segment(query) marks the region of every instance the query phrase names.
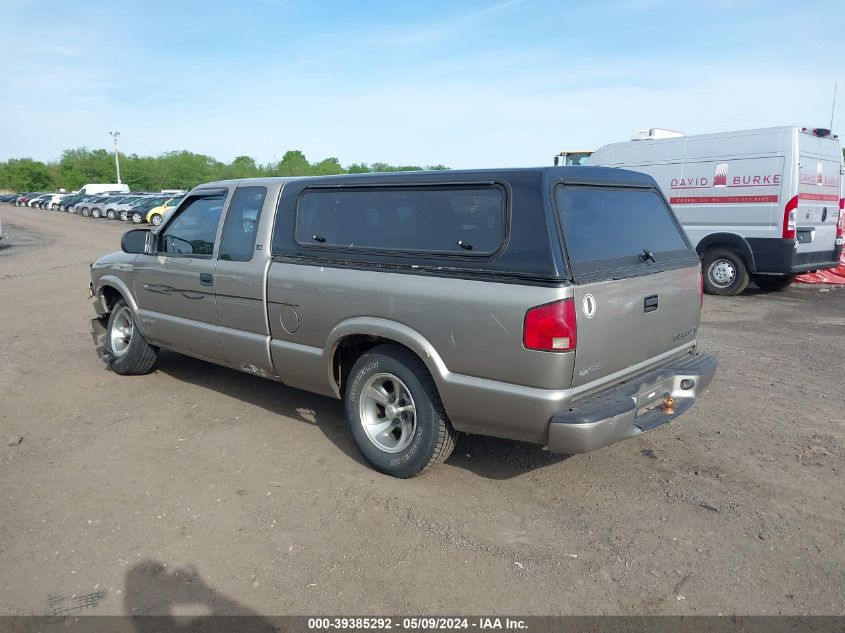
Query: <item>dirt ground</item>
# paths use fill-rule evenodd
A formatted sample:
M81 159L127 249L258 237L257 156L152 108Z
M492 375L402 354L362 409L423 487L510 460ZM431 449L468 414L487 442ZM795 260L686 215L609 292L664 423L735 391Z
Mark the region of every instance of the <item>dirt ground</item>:
M87 327L94 314L87 298L88 264L118 246L124 223L0 206L6 238L0 248L0 614L51 614L66 609L100 614L201 613L324 614L845 614L845 290L801 287L766 295L751 288L736 298L706 297L699 344L720 357L721 367L710 389L684 418L646 435L590 454L566 458L510 441L463 436L453 457L424 477L402 482L375 473L362 462L346 429L341 402L280 386L259 378L166 352L153 375L125 378L111 373L96 355Z

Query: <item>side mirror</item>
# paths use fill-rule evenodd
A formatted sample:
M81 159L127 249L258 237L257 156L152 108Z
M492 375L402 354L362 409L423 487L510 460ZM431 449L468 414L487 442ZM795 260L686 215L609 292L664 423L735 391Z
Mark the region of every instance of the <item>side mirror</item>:
M148 229L136 229L126 232L123 236L121 242L121 247L122 251L130 254L153 254L155 250L155 234Z

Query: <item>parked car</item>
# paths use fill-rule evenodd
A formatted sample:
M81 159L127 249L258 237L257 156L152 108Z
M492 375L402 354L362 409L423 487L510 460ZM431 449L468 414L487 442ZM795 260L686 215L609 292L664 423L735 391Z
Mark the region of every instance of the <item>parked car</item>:
M48 197L52 195L48 193L42 193L30 198L27 202L27 206L31 208L40 208L40 203Z
M126 194L107 194L99 198L96 202L92 201L90 208L90 215L94 218L107 218L108 209L117 203L127 198Z
M0 202L4 202L11 203L17 196L17 194L2 194L4 195L0 195Z
M129 211L137 205L150 198L150 194L142 194L122 202L114 207L119 220L125 221L129 221Z
M16 206L23 207L21 206L26 206L30 199L37 196L41 194L41 192L28 192L18 197L15 202Z
M127 194L130 192L128 184L123 183L89 183L80 188L79 193L86 195L94 195L108 193L122 193Z
M163 204L151 208L147 213L145 220L146 222L155 226L159 226L166 215L172 212L184 197L183 195L180 195L165 201Z
M688 136L673 131L667 139L660 129L644 130L643 139L599 147L586 163L632 169L652 175L663 189L703 262L706 292L719 295L737 295L752 281L765 290L780 290L790 285L796 274L837 267L840 258L845 220L841 210L843 159L839 138L826 129L791 126ZM653 133L664 138L650 138Z
M131 204L132 204L142 199L147 194L138 193L134 193L127 196L126 195L112 198L105 206L105 211L107 219L116 219L118 213L121 208L131 208ZM126 205L125 207L121 207L118 205Z
M688 410L714 377L717 359L696 349L702 297L700 261L655 181L646 174L586 167L403 173L211 182L193 189L157 230L135 229L124 234L121 250L92 263L90 291L97 314L91 328L104 337L104 357L118 375L150 372L162 347L344 401L351 433L363 456L379 471L398 477L416 476L449 457L457 431L528 441L565 454L585 452L658 428Z
M139 225L144 222L148 213L151 209L160 205L167 201L171 196L153 196L141 200L130 209L127 214L127 220Z

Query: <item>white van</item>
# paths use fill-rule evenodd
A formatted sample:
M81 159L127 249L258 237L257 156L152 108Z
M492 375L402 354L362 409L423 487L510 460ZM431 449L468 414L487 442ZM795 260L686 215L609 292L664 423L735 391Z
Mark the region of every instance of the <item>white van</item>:
M87 184L80 189L78 193L82 195L94 195L104 193L129 193L130 191L129 186L124 183L117 184L113 183L109 184L96 183Z
M711 294L734 295L742 291L751 279L764 290L779 290L789 285L797 273L836 267L841 252L845 219L841 189L843 155L838 137L825 129L798 127L776 127L723 133L637 140L606 145L600 148L585 162L589 165L622 167L649 174L656 179L703 261L705 289Z

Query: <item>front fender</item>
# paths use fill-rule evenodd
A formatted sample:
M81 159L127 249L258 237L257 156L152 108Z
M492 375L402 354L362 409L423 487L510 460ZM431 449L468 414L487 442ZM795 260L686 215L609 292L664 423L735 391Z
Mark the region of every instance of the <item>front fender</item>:
M104 287L110 286L119 292L127 303L134 316L137 315L138 309L137 303L132 293L126 283L116 275L107 274L98 278L94 283L92 291L93 296L99 301L104 304Z

